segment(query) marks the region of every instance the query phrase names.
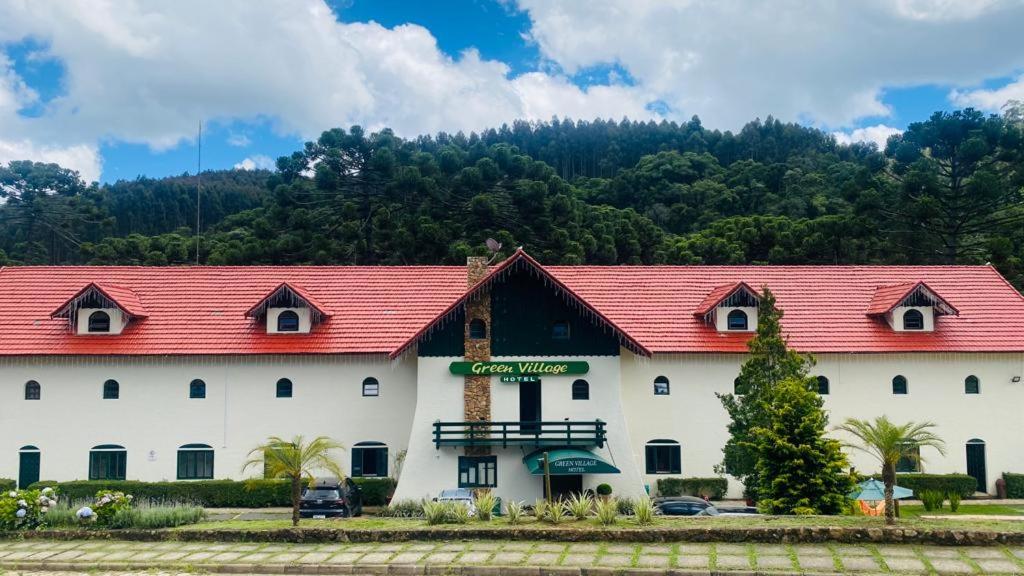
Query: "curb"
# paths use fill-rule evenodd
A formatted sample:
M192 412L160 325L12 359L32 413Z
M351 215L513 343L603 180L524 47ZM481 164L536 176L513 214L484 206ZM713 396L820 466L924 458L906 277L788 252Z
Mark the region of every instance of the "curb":
M116 562L0 562L0 570L64 572L140 572L152 570L183 570L222 574L366 575L377 576L837 576L832 573L765 571L738 570L734 571L709 570L548 566L484 566L441 564L425 565L369 564L257 564L249 563L227 564L203 564Z

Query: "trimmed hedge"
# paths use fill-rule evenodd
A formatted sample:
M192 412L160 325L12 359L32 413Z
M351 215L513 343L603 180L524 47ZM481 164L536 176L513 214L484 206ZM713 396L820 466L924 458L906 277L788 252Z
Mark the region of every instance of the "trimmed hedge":
M16 490L17 486L17 482L15 480L6 478L0 478L0 491L7 492L11 491Z
M121 491L134 496L137 501L143 500L153 504L186 503L215 508L258 508L291 506L290 488L288 480L270 479L255 479L245 481L223 480L176 481L160 482L124 481L75 481L55 483L48 481L38 482L30 487L55 486L62 497L74 501L90 501L99 490ZM390 478L354 478L355 482L362 488L364 505L383 505L394 489L395 481Z
M973 496L977 488L977 481L974 477L964 474L932 474L906 473L897 475L896 485L913 490L915 498L919 498L922 491L929 490L935 490L946 494L951 493L958 493L965 498ZM875 475L871 477L881 481L881 475Z
M1004 472L1002 476L1005 482L1007 498L1024 498L1024 474Z
M698 477L682 478L669 477L657 479L657 491L660 496L680 496L684 495L697 496L707 496L712 500L721 500L727 492L728 482L726 478L714 477L702 478Z

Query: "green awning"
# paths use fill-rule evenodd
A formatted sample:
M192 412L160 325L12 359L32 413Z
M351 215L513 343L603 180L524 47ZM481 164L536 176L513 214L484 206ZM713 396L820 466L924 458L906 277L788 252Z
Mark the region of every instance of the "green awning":
M620 470L597 455L590 451L571 448L560 448L547 450L550 474L555 475L598 474L619 474ZM545 450L538 450L524 457L523 461L531 475L544 475L543 457Z

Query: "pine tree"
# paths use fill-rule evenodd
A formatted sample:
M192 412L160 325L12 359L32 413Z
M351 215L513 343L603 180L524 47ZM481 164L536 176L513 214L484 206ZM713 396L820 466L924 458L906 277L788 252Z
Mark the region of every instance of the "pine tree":
M821 398L813 388L814 378L787 379L776 386L765 408L765 422L751 430L753 452L756 458L756 491L759 506L764 512L772 514L837 514L843 510L847 493L853 489L853 479L844 471L848 464L839 441L824 437L828 422Z
M740 480L747 489L748 495L755 496L755 490L759 485L756 454L754 450L752 430L767 423L766 409L776 388L785 380L793 379L810 382L807 377L808 371L813 364L813 359L789 349L781 331L780 321L784 312L777 308L775 298L768 288L764 288L759 305L757 335L747 344L751 356L742 366L736 385L737 394L718 394L730 418L728 429L730 437L723 449L724 457L722 465L724 471Z

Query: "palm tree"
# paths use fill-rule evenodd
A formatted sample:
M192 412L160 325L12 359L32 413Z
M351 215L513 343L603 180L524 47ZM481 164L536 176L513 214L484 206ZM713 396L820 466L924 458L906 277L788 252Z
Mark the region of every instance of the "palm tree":
M293 526L298 526L302 483L304 479L311 483L314 479L313 472L321 470L328 472L343 480L344 475L340 465L332 458L330 451L338 449L345 449L343 445L325 436L317 437L307 443L300 434L289 441L275 436L269 437L266 443L256 447L249 454L249 460L243 465L243 471L251 467L263 466L266 478L288 478L291 482L292 520Z
M835 429L850 433L860 441L860 445L849 446L874 456L881 462L885 502L885 524L894 524L896 520L893 499L893 493L896 477L896 465L901 458L920 459L919 451L906 451L909 446L929 446L934 448L941 454L945 454L943 441L931 431L936 425L930 422L909 422L899 425L893 423L885 416L881 416L872 421L850 418Z

